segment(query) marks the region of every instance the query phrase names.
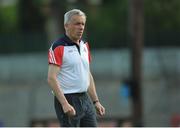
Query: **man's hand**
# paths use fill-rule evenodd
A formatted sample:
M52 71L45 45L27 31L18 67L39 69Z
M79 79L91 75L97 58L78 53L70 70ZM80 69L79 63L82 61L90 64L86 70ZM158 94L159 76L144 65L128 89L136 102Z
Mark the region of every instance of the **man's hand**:
M64 114L65 113L69 116L75 116L76 114L76 112L73 106L72 106L68 103L67 103L61 107L63 107Z
M96 110L97 114L101 116L105 115L105 108L99 103L101 102L96 102L95 105Z

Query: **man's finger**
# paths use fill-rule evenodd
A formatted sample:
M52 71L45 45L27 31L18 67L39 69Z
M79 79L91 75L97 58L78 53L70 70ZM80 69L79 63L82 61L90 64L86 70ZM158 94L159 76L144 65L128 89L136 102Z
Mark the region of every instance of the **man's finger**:
M105 113L105 110L102 106L100 109L100 114L102 117Z
M74 108L71 109L67 112L68 116L75 116L76 114L76 110L75 112Z

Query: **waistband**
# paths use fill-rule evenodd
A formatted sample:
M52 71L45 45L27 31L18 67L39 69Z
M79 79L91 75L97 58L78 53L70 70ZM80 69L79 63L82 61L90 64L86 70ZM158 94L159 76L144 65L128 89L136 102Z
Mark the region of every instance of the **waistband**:
M87 92L81 92L79 93L73 93L63 94L66 96L83 96L87 94Z

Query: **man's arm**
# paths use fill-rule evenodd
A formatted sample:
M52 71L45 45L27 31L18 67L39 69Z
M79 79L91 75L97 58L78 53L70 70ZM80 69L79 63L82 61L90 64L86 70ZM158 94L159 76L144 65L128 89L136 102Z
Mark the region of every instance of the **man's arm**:
M51 64L49 65L48 74L48 83L52 89L55 94L55 95L59 101L62 106L64 113L66 113L70 116L72 116L76 114L75 110L68 102L65 97L59 84L58 83L57 79L57 75L60 69L60 67L56 65Z
M101 105L97 95L94 81L93 77L91 73L92 72L89 73L90 77L90 85L88 89L88 93L90 96L95 106L97 113L101 116L103 116L105 113L105 108Z

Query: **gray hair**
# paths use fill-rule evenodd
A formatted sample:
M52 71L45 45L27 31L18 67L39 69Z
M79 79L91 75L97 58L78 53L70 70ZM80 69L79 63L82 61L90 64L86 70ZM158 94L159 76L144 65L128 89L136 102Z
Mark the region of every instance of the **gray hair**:
M64 14L64 24L66 24L71 20L72 16L76 15L83 16L84 16L86 20L86 16L85 13L78 9L73 9L69 11Z

